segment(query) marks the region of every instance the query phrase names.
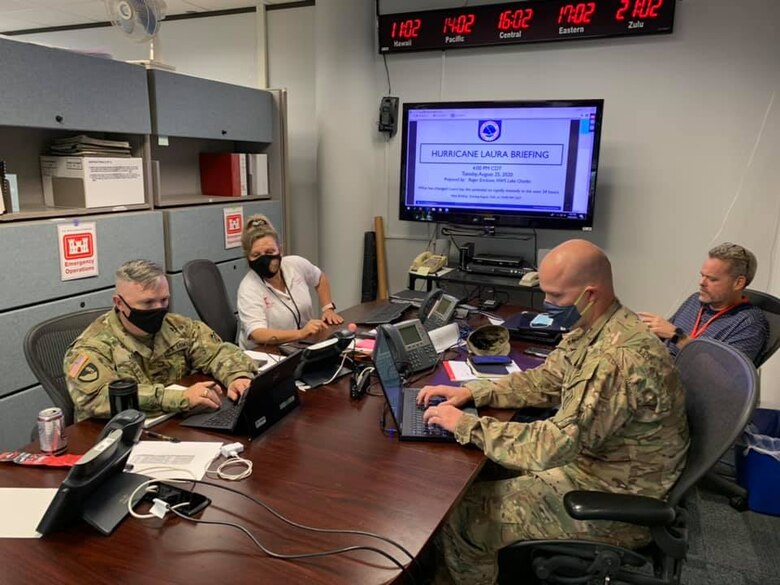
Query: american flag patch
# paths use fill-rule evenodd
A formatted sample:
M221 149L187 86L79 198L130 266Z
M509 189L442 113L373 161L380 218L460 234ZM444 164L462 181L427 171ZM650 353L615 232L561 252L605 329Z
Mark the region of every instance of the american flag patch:
M78 374L89 358L86 354L82 354L74 361L70 368L68 372L68 377L75 378Z

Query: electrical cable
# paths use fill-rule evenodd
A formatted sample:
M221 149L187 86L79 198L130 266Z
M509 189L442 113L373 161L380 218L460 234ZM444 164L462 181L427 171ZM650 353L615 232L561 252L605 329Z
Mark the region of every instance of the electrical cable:
M322 383L322 385L327 385L334 381L339 375L346 361L348 355L345 351L342 360L340 364L333 374L330 379Z
M218 466L216 470L206 469L206 475L210 477L217 477L224 480L231 481L238 481L250 477L253 469L253 464L250 460L239 457L237 455L229 457ZM223 470L236 465L243 465L246 467L243 471L236 473L228 473Z
M190 483L194 485L204 485L230 492L243 497L260 506L275 517L285 523L298 529L325 534L345 534L373 538L384 542L396 548L408 556L412 563L416 565L417 561L407 549L393 540L375 533L360 530L319 528L302 524L289 519L261 500L255 497L230 487L203 480L175 478L163 480L153 479L143 483L134 491L128 503L128 508L133 516L138 518L132 509L132 502L135 496L140 489L154 482ZM255 543L262 550L270 556L292 560L298 558L314 558L349 552L357 550L366 550L376 552L391 561L406 575L414 581L403 564L387 553L373 547L358 546L317 553L306 553L299 555L280 555L264 548L254 537L250 532L240 525L223 522L198 520L179 513L175 510L171 509L176 515L195 522L232 526L245 532Z
M392 95L391 83L388 65L387 60L387 56L386 52L383 56L384 66L386 73L387 80L388 86L388 95Z
M128 513L133 517L139 519L147 519L158 518L160 517L150 513L148 514L140 514L134 511L134 502L139 491L154 483L170 482L173 483L189 483L197 480L179 479L165 479L151 478L137 486L128 499L127 503ZM155 489L147 489L145 493L156 493L157 489L153 486ZM176 505L181 506L188 505L190 502L186 502ZM187 470L179 469L176 471L185 471Z
M388 560L400 570L413 584L415 580L403 564L390 554L375 547L360 545L355 545L318 552L291 554L278 553L271 550L266 547L245 527L237 523L223 521L205 520L190 517L179 512L174 506L169 510L179 517L188 521L199 524L233 527L244 533L261 550L270 557L283 560L291 560L319 558L358 551L364 551L373 552L382 556Z

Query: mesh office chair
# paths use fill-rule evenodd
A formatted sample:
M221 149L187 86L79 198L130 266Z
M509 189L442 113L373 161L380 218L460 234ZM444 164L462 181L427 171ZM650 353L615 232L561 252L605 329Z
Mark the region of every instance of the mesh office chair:
M29 367L52 401L54 405L62 409L66 426L72 424L74 419L74 405L67 389L63 367L63 361L67 348L84 330L91 323L101 315L110 310L109 307L85 310L50 319L35 326L29 331L24 340L24 354Z
M224 282L217 266L213 262L203 259L188 261L182 268L184 284L189 297L200 319L218 334L223 341L236 342L238 326L237 319L231 307Z
M749 299L751 303L761 309L764 313L769 325L769 336L766 344L762 352L756 359L756 367L759 367L780 348L780 299L774 296L764 292L747 289L743 292Z
M665 501L642 496L585 491L574 491L565 495L564 504L568 513L576 519L594 521L603 520L620 521L649 527L652 537L652 543L638 552L604 544L581 541L535 541L515 543L501 553L517 551L530 561L535 575L543 583L576 585L601 583L651 585L679 585L683 563L687 554L688 515L685 506L685 495L733 443L749 420L757 402L758 392L758 379L755 367L741 352L725 344L708 339L696 339L680 350L677 363L685 390L691 442L685 469Z
M734 459L734 450L732 449L704 478L703 483L709 489L723 495L727 496L732 507L740 511L747 511L747 490L736 483ZM760 367L764 363L780 348L780 299L764 292L747 289L743 292L749 299L751 303L762 310L769 324L769 336L765 346L755 361L756 367Z

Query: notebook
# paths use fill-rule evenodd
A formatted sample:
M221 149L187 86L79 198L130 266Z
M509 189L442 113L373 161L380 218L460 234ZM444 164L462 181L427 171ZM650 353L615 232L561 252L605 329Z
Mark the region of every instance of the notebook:
M191 415L180 423L184 426L235 434L244 434L252 438L259 435L300 404L295 383L295 372L303 353L299 351L258 374L252 381L250 386L236 404L224 397L220 409Z
M385 335L379 331L373 353L373 362L389 409L399 436L400 440L455 442L454 435L442 428L435 425L426 425L423 421L424 408L417 406L416 399L420 388L404 388L401 376L396 365ZM478 414L474 408L467 408L463 410L472 414Z

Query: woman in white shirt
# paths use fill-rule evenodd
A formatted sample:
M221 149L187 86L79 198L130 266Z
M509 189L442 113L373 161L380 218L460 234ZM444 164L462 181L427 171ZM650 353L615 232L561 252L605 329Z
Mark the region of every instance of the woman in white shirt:
M266 216L258 214L250 217L246 222L242 236L242 244L250 269L239 286L237 300L241 329L239 341L242 348L249 349L265 344L278 344L304 339L322 331L331 325L343 323L343 318L335 312L335 306L332 301L328 278L321 270L301 256L282 256L277 232ZM311 286L317 291L322 311L320 318L315 318L310 291Z

